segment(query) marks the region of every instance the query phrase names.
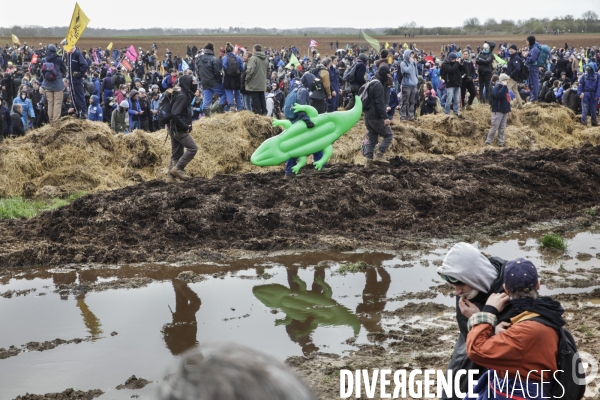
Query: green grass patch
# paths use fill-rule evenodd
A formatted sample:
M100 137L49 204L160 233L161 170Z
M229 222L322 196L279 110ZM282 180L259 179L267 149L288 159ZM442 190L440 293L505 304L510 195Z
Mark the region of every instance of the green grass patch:
M86 194L83 192L79 192L64 198L53 198L45 200L41 199L26 199L22 197L15 197L0 199L0 219L10 219L31 218L37 216L43 211L52 210L65 206Z
M541 240L541 245L545 248L549 248L564 251L567 249L567 244L565 239L558 234L549 233L543 236Z
M349 273L356 273L361 272L368 268L369 266L366 262L362 261L357 261L359 262L341 265L335 273L341 275L345 275Z
M584 214L585 213L593 217L597 216L598 214L598 212L597 207L594 207L584 210Z

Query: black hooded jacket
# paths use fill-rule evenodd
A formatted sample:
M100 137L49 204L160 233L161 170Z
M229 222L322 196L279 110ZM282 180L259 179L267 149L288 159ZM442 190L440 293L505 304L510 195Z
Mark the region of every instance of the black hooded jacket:
M205 49L204 54L199 57L197 63L198 69L198 73L203 89L209 89L215 87L222 82L222 76L221 71L222 69L221 64L214 54L212 50Z
M190 113L190 110L188 98L186 94L179 90L174 90L171 109L171 113L173 122L175 128L179 134L190 131L192 123L192 117Z
M493 53L496 44L492 41L488 41L490 48L489 53L480 52L475 62L478 64L478 69L479 73L490 73L493 71L494 53Z

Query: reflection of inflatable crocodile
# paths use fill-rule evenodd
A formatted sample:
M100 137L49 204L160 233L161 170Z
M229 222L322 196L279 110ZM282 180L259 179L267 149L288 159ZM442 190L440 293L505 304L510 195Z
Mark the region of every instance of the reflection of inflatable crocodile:
M320 278L316 278L315 282L323 288L322 294L306 291L306 283L296 276L292 279L301 286L299 291L294 291L280 284L272 284L253 287L253 295L268 307L281 309L286 315L285 319L276 321L277 325L290 325L294 320L304 322L311 318L310 326L303 332L296 332L298 337L308 335L319 326L338 326L349 325L353 330L355 335L359 333L361 325L357 317L346 308L331 299L333 289Z
M297 174L302 167L306 164L307 156L323 150L323 157L318 161L314 163L316 169L320 170L333 154L332 144L341 136L352 128L359 121L362 111L362 103L357 95L355 99L355 105L351 110L347 111L328 113L319 115L316 109L311 106L296 104L294 110L306 112L315 127L309 129L304 121L299 121L293 124L288 120L273 120L273 126L282 126L286 129L282 133L263 142L251 157L252 164L259 166L276 166L292 158L298 158L298 164L293 168L293 172Z

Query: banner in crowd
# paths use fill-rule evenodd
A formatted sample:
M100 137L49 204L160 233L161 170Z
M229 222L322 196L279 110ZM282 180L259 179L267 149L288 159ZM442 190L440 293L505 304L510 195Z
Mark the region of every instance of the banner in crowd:
M364 38L367 42L375 51L379 51L380 47L380 46L379 42L375 39L366 34L365 32L361 30L361 32Z
M64 47L65 51L70 51L76 44L80 38L90 21L90 19L86 16L77 3L76 3L69 28L68 30L66 39L67 43Z
M13 34L12 35L12 40L13 44L17 44L21 45L21 44L17 36Z
M126 57L133 62L135 62L137 59L138 54L137 53L134 46L132 45L130 45L130 46L126 52Z
M107 51L111 51L113 46L113 44L111 41L107 47Z
M127 58L123 58L120 63L127 71L132 71L133 69L133 68L130 62Z
M37 53L34 53L31 59L31 63L34 64L36 64L38 60L38 56Z
M313 39L311 40L310 41L309 47L314 48L314 47L318 47L319 45L317 41Z
M289 59L289 63L284 67L286 68L290 68L295 69L300 63L295 55L295 54L292 53Z
M494 54L495 60L501 65L505 65L508 63L503 59L498 56L499 55Z
M236 55L238 54L239 50L239 46L236 44L235 44L233 53Z
M185 60L181 60L181 70L183 71L187 71L185 70L189 69L189 66Z

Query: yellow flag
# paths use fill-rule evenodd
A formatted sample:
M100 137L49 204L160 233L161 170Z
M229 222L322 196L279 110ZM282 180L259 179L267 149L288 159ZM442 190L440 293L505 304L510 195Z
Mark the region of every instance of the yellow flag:
M75 45L80 38L90 21L90 19L86 16L77 3L76 3L74 11L70 25L68 31L66 39L67 43L64 47L66 51L70 51Z
M113 45L112 41L107 47L106 49L109 51L112 50Z
M390 46L388 42L386 42L385 45L385 49L388 49Z
M15 43L21 45L21 44L17 36L13 34L12 35L12 39L13 43Z

